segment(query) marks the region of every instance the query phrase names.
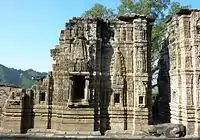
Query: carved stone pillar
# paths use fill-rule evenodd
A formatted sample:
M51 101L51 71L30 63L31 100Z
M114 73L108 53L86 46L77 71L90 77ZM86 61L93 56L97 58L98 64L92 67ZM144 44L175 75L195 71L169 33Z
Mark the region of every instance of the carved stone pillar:
M69 79L69 84L68 97L68 103L71 104L72 104L72 100L73 88L73 76L71 76L69 77L70 81Z
M37 89L36 92L36 101L35 99L37 105L38 104L40 103L39 95L40 97L40 93Z
M89 92L89 76L86 76L85 79L85 83L84 96L84 101L87 102L88 102Z

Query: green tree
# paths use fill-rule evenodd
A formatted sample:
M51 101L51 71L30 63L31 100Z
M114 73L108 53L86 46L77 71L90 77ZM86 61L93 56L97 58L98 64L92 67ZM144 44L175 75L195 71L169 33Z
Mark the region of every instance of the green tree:
M92 7L92 8L86 11L86 12L82 15L86 17L87 16L93 16L97 17L108 18L114 16L114 10L110 8L108 8L105 6L101 4L97 3Z
M159 16L164 14L164 10L166 10L167 9L169 4L170 4L170 0L121 0L121 4L117 7L118 11L119 14L130 13L134 12L135 13L149 15L149 14L153 16L155 18L159 17Z
M189 5L182 6L179 2L172 2L169 9L168 14L168 15L172 15L176 13L181 9L187 9L192 7Z
M118 11L118 14L122 14L136 12L135 4L134 1L130 0L121 0L120 2L122 3L117 7Z

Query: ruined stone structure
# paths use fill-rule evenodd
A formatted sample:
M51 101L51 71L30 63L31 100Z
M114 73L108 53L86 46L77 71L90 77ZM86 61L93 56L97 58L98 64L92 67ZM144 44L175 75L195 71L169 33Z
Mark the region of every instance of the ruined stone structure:
M2 123L2 127L8 128L16 132L26 133L29 128L48 129L63 131L74 134L78 133L87 134L97 131L104 135L107 130L107 134L124 131L126 133L138 135L147 130L151 119L151 93L150 75L149 75L151 68L150 63L151 37L151 30L153 19L142 15L134 14L108 19L103 19L90 17L86 18L74 18L67 23L65 29L61 31L58 45L50 51L54 61L53 66L53 71L49 73L46 79L41 79L29 90L19 92L21 93L8 98L8 102L5 106ZM12 123L16 127L11 127Z
M13 128L14 131L19 131L20 133L20 126L21 114L21 108L20 104L21 100L20 96L22 95L18 94L23 90L15 86L3 84L0 84L0 112L1 116L0 118L1 122L1 126L3 126L5 128L10 129L8 128ZM11 114L14 112L17 114L18 113L20 113L20 115L14 119L14 117L11 123L10 121L12 118L12 116L15 116L15 114Z
M171 96L171 102L170 106L171 110L171 123L181 123L185 125L187 129L187 134L190 135L196 134L194 135L200 136L200 94L200 64L199 58L200 54L199 55L200 49L200 10L182 10L167 21L168 26L169 42L170 69Z

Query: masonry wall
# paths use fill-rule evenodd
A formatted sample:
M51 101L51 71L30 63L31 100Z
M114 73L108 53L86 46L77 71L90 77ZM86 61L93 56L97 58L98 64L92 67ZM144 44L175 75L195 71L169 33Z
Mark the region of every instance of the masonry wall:
M20 92L21 89L20 88L9 86L4 85L0 86L0 95L1 103L0 107L1 113L0 112L1 123L1 127L7 129L7 130L11 130L15 132L21 132L21 108L19 98L14 95L19 92ZM13 101L16 101L16 105L12 106L11 104L15 102ZM9 100L11 99L12 101Z

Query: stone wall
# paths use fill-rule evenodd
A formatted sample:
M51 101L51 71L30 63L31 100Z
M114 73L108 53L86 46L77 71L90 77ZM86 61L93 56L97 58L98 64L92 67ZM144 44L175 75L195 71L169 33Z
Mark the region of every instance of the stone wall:
M1 109L0 113L2 113L2 109L5 104L6 101L12 92L15 92L20 88L16 87L3 84L0 84L0 109Z
M19 92L21 89L17 87L13 86L6 85L4 84L0 85L0 109L1 127L6 128L6 129L15 131L20 132L20 128L21 112L21 108L17 106L17 108L15 108L9 107L10 109L8 110L8 106L13 103L13 104L18 104L20 103L19 98L14 95ZM16 113L17 115L19 112L19 115L16 119L15 117ZM6 114L10 113L11 115L11 116Z
M13 131L11 132L24 133L29 129L33 127L32 121L33 122L33 105L33 93L29 92L26 91L26 90L18 88L10 88L9 86L10 89L8 93L9 93L6 100L5 99L5 103L2 109L2 111L1 118L2 116L1 123L1 127ZM6 88L8 87L3 87Z

